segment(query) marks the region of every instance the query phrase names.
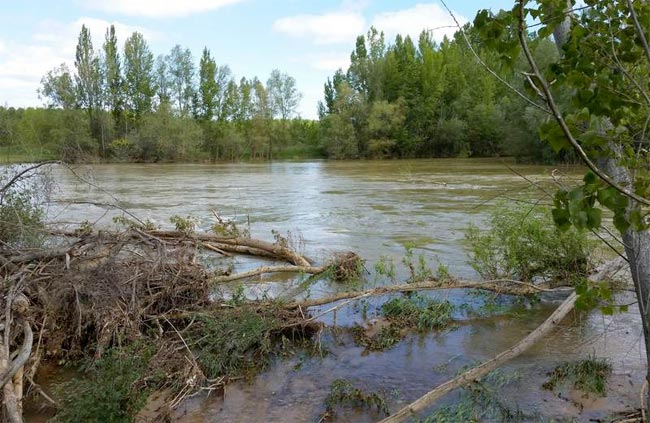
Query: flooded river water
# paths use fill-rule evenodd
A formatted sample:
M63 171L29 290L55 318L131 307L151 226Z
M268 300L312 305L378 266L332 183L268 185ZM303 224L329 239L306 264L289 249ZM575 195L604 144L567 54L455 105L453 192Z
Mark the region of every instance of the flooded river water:
M334 251L353 250L366 260L369 284L376 280L372 267L383 256L399 264L408 244L413 246L415 255L423 254L431 264L444 263L452 274L464 278L478 278L468 263L463 241L464 231L471 222L481 225L495 199L510 201L542 197L521 175L544 184L550 181L553 167L508 165L497 160L451 160L347 162L282 162L253 164L99 165L78 170L102 189L86 185L65 170L56 171L54 177L58 184L49 218L62 223L89 221L112 225L111 217L120 212L81 202L118 203L134 214L168 228L170 215L195 216L201 229L207 230L214 221L211 209L250 228L252 237L273 240L272 229L286 235L289 230L293 245L318 262L325 260ZM229 385L224 394L191 399L178 413L181 420L195 422L287 422L318 421L331 383L338 378L348 378L364 389L389 391L392 410L418 397L464 368L486 359L515 344L549 315L557 304L544 302L528 309L460 324L456 329L424 335L412 335L390 350L365 354L343 333L331 331L323 336L324 356L301 355L278 361L252 381ZM615 316L575 314L563 324L559 331L507 366L521 377L499 393L508 403L550 418L567 418L579 421L606 417L612 411L636 408L645 364L636 305L628 313ZM560 362L590 355L609 358L614 370L607 397L586 403L541 389L546 373ZM358 308L348 307L327 318L327 323L345 326L362 318ZM375 421L379 416L358 411L339 414L337 421ZM264 294L271 295L287 291L288 280L267 279ZM308 291L313 297L343 288L333 283L321 282ZM467 292L442 292L435 294L459 303L467 300ZM579 169L559 169L562 173L575 176L581 174ZM249 259L233 263L242 269L253 265ZM258 283L248 283L248 295L255 296ZM398 279L406 277L406 271L398 266ZM455 401L456 395L450 395L442 404Z

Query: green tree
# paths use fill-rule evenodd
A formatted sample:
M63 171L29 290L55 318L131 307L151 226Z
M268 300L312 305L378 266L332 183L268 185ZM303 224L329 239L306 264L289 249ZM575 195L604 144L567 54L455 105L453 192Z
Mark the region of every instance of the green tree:
M76 108L78 104L77 94L72 75L66 64L61 64L60 66L48 72L41 80L41 85L38 92L40 97L47 99L46 103L48 107L59 107L68 110Z
M295 78L274 68L266 84L266 90L268 94L271 107L274 116L278 117L283 120L291 118L295 113L303 95L297 90Z
M77 93L77 98L80 106L85 109L88 115L92 135L100 142L100 154L103 156L105 152L105 135L103 129L102 120L100 114L103 108L103 76L100 64L100 59L94 49L89 29L84 25L82 25L77 44L75 58L75 85Z
M153 71L154 61L153 56L142 34L135 32L125 41L124 52L124 64L126 108L130 114L130 118L137 121L146 113L150 112L152 108L152 101L155 94L154 76Z
M385 101L377 101L371 104L368 120L369 141L368 152L371 157L378 158L391 157L397 145L404 126L405 116L405 107L402 101L391 103Z
M629 263L643 325L647 356L650 363L650 244L648 215L650 204L650 177L647 124L650 108L650 52L646 36L650 19L650 7L643 1L588 0L586 9L578 15L571 13L572 1L543 0L532 6L526 0L518 0L512 11L495 16L482 10L474 21L489 44L504 57L514 57L521 52L528 63L530 93L538 95L551 118L541 128L541 137L556 150L573 150L589 169L583 184L570 190L559 189L555 197L554 221L562 230L571 227L595 229L601 226L603 208L611 210L614 225L621 234L620 244ZM553 35L561 55L544 74L531 50L526 24L528 18L538 18L541 22L537 34L541 36ZM558 92L570 93L570 101L558 101ZM650 365L645 379L650 383ZM610 306L603 311L611 312L614 307Z
M209 50L205 47L202 54L199 67L199 82L197 115L200 119L208 121L212 120L216 116L218 98L220 87L217 82L217 66L215 61L211 56Z
M167 61L164 55L158 55L155 62L155 84L157 100L158 104L167 103L171 101L171 84L168 72L168 66Z
M123 80L121 70L121 64L114 25L107 29L103 46L104 56L105 96L104 94L106 106L111 112L115 123L115 127L119 129L124 127L123 121L124 117L123 113L124 103L123 93L124 95Z
M170 79L172 99L175 103L180 116L185 117L189 115L194 95L194 86L193 82L194 74L194 66L191 51L188 49L182 49L180 45L175 45L167 58L167 69L169 73Z

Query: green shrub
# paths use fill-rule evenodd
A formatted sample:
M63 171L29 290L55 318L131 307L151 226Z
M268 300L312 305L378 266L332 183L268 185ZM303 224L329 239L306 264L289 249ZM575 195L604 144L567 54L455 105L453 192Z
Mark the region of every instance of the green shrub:
M332 384L328 395L325 401L326 411L322 416L321 421L332 419L336 414L337 407L346 407L365 408L370 410L375 409L383 416L389 416L389 410L384 395L376 392L367 393L361 389L354 386L350 381L343 379L337 379Z
M43 221L44 213L42 208L37 204L31 191L25 191L21 192L6 192L0 201L0 240L6 245L19 248L26 247L33 247L41 245L43 238Z
M573 228L563 232L554 225L549 209L527 206L508 207L500 204L491 214L489 221L489 229L483 230L471 224L466 233L470 254L470 265L485 279L514 278L525 281L532 281L539 278L551 282L573 282L588 273L592 265L590 259L595 243L589 239L586 233Z
M142 378L148 368L149 362L155 351L152 347L134 346L125 349L113 348L96 361L88 359L81 368L86 371L86 376L74 379L58 386L56 390L57 396L62 398L61 402L62 406L54 418L52 422L132 422L136 414L144 405L149 394L149 390L138 387L136 382Z

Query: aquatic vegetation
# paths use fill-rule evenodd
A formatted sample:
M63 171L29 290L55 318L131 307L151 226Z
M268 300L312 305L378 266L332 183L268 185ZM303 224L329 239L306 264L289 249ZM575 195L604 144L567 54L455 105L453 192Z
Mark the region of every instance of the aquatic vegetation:
M543 388L552 391L559 387L566 386L588 393L595 394L601 396L606 396L606 387L607 379L610 375L612 371L612 366L607 360L591 357L587 359L569 363L564 363L548 373L549 379L543 384Z
M325 401L326 410L321 416L321 421L331 419L335 417L337 408L344 407L357 407L375 411L384 416L390 415L384 394L375 392L368 393L361 389L353 385L350 381L343 379L337 379L331 384L330 391Z
M360 326L352 327L352 334L356 344L365 347L367 351L378 351L387 349L400 342L409 331L415 330L421 332L446 328L452 321L453 305L447 301L442 301L415 294L394 298L381 305L381 313L388 323L386 326L382 326L375 335L370 335L366 329Z
M501 389L520 379L519 374L497 370L463 388L460 399L456 404L439 408L425 418L416 420L419 423L445 423L489 421L512 422L526 422L531 421L532 416L525 413L517 406L513 407L505 403L499 393Z
M381 306L382 314L393 324L402 328L414 328L420 331L424 331L444 328L451 322L454 306L447 300L442 301L433 299L419 295L410 295L408 296L397 297L388 301Z

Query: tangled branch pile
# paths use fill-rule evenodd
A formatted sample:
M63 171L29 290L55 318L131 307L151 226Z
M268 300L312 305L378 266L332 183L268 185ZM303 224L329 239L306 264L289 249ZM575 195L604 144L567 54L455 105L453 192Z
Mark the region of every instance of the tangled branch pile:
M205 388L214 389L266 363L273 352L274 343L285 338L293 341L310 337L321 327L308 319L302 311L252 302L224 306L212 302L210 297L216 277L196 259L196 251L209 239L225 249L236 250L243 248L258 249L265 255L302 264L310 264L304 258L286 248L252 239L235 241L210 235L189 237L177 232L149 234L137 228L118 233L66 233L64 246L32 251L6 250L0 252L0 272L5 282L1 288L4 313L2 320L4 335L0 373L9 380L3 391L5 403L16 403L14 412L8 411L8 421L21 421L21 409L23 371L32 382L41 359L75 361L89 356L99 363L107 355L119 355L131 349L130 356L140 357L138 378L130 383L129 406L101 411L86 407L81 411L92 414L73 415L79 408L63 407L65 419L81 419L114 412L132 413L142 407L143 393L164 392L169 396L167 411L180 403L184 397ZM8 359L15 350L19 352L14 360Z

